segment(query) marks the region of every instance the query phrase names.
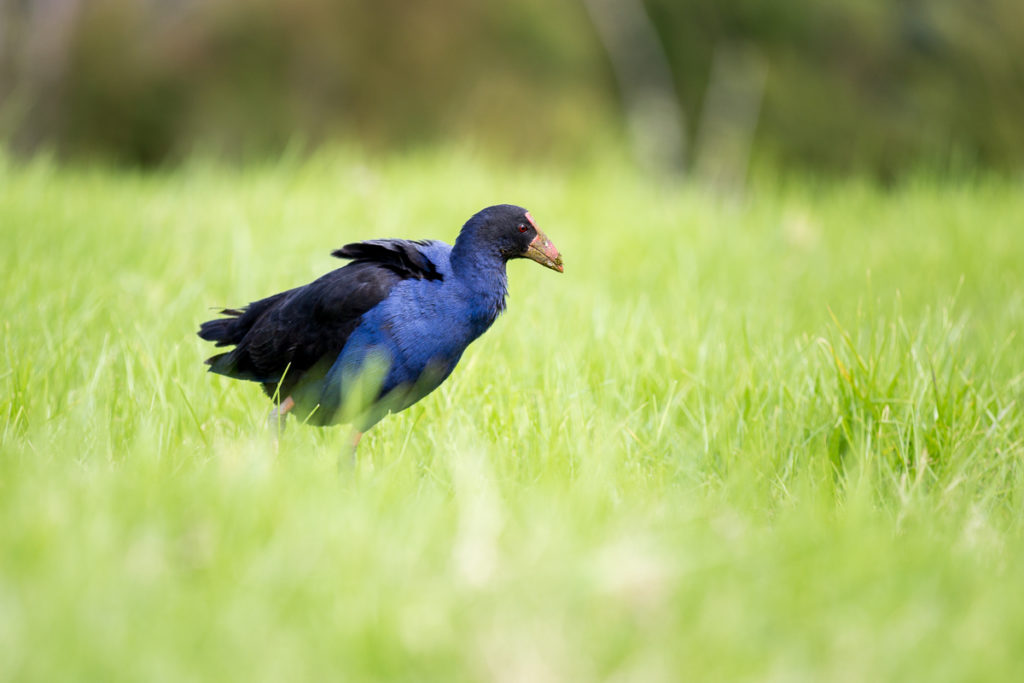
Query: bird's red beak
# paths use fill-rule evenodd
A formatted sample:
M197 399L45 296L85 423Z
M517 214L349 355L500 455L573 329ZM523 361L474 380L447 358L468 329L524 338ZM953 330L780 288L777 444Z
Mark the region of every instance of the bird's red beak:
M546 267L564 273L562 258L555 246L546 235L539 229L528 212L526 216L536 231L536 236L531 241L528 246L524 257L535 261Z
M555 246L545 234L537 229L537 234L533 240L529 244L525 257L535 261L546 267L560 272L564 272L563 264L561 256Z

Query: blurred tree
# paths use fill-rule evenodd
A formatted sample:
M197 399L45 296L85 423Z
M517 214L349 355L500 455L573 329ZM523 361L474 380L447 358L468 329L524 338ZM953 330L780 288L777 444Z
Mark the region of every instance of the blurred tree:
M604 44L616 75L634 153L640 163L653 171L681 172L686 167L687 141L685 109L674 86L671 67L667 60L656 32L640 0L583 0Z
M145 166L179 158L198 148L240 158L275 153L290 144L344 140L379 149L445 142L480 144L511 154L583 158L609 131L622 130L673 167L691 166L715 178L741 178L751 157L823 170L870 171L887 177L915 164L968 163L1018 169L1024 160L1024 4L1017 0L776 0L629 0L521 0L512 4L451 0L354 2L310 0L0 0L0 133L21 150L50 146L67 155L100 155Z

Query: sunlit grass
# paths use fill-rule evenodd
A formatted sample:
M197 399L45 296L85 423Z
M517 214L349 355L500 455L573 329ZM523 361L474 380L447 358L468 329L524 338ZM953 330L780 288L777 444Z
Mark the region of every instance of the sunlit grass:
M238 172L203 164L152 176L0 161L0 310L3 328L0 415L0 678L15 680L570 680L1017 680L1024 672L1024 575L1022 431L1024 292L1021 288L1024 194L1008 180L916 181L885 191L861 183L763 182L739 200L655 183L609 162L586 170L504 168L461 156L428 155L379 163L340 154ZM212 349L193 334L214 307L239 304L304 282L339 264L328 253L350 240L391 236L450 240L471 212L498 201L525 204L567 257L564 276L525 262L511 264L509 311L469 352L441 390L367 433L356 470L337 472L347 433L292 425L276 444L263 421L269 406L258 388L206 374L201 361Z

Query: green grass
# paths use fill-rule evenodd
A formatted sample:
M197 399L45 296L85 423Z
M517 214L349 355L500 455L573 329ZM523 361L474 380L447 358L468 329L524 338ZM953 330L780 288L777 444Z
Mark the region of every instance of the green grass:
M657 186L610 161L585 170L508 168L456 154L378 161L339 154L241 172L200 164L154 176L0 160L0 324L0 679L26 681L569 680L1022 680L1024 635L1024 353L1015 333L1023 327L1024 196L1018 183L978 177L961 183L921 179L890 189L802 180L762 182L740 201L716 198L696 187ZM363 439L355 472L336 471L347 432L292 426L276 445L263 423L268 406L258 388L206 374L200 361L211 352L193 333L215 306L234 305L301 283L337 265L328 252L351 240L387 236L450 239L473 210L502 200L525 204L567 257L564 276L525 262L511 263L509 311L470 349L448 383L420 404L381 423Z

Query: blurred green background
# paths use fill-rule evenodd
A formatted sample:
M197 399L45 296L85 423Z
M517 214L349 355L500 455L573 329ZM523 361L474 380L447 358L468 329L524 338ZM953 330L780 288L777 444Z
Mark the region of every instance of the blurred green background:
M172 163L200 152L239 161L305 150L329 143L390 152L452 142L514 159L586 161L597 145L624 144L646 166L731 178L756 165L889 177L919 167L1020 169L1024 156L1024 4L1017 0L535 0L501 3L454 0L348 2L309 0L1 0L0 9L0 134L18 152L54 151L69 158L96 157L143 166Z
M0 683L8 681L572 681L1024 681L1024 293L1019 272L1024 246L1024 1L526 0L518 3L270 0L0 0ZM213 350L193 333L216 310L299 285L338 265L330 249L371 237L445 238L478 208L506 200L527 205L567 257L564 276L524 263L510 265L510 307L437 392L367 433L355 468L337 471L347 432L291 427L276 440L264 424L269 405L257 387L207 375L201 362Z

